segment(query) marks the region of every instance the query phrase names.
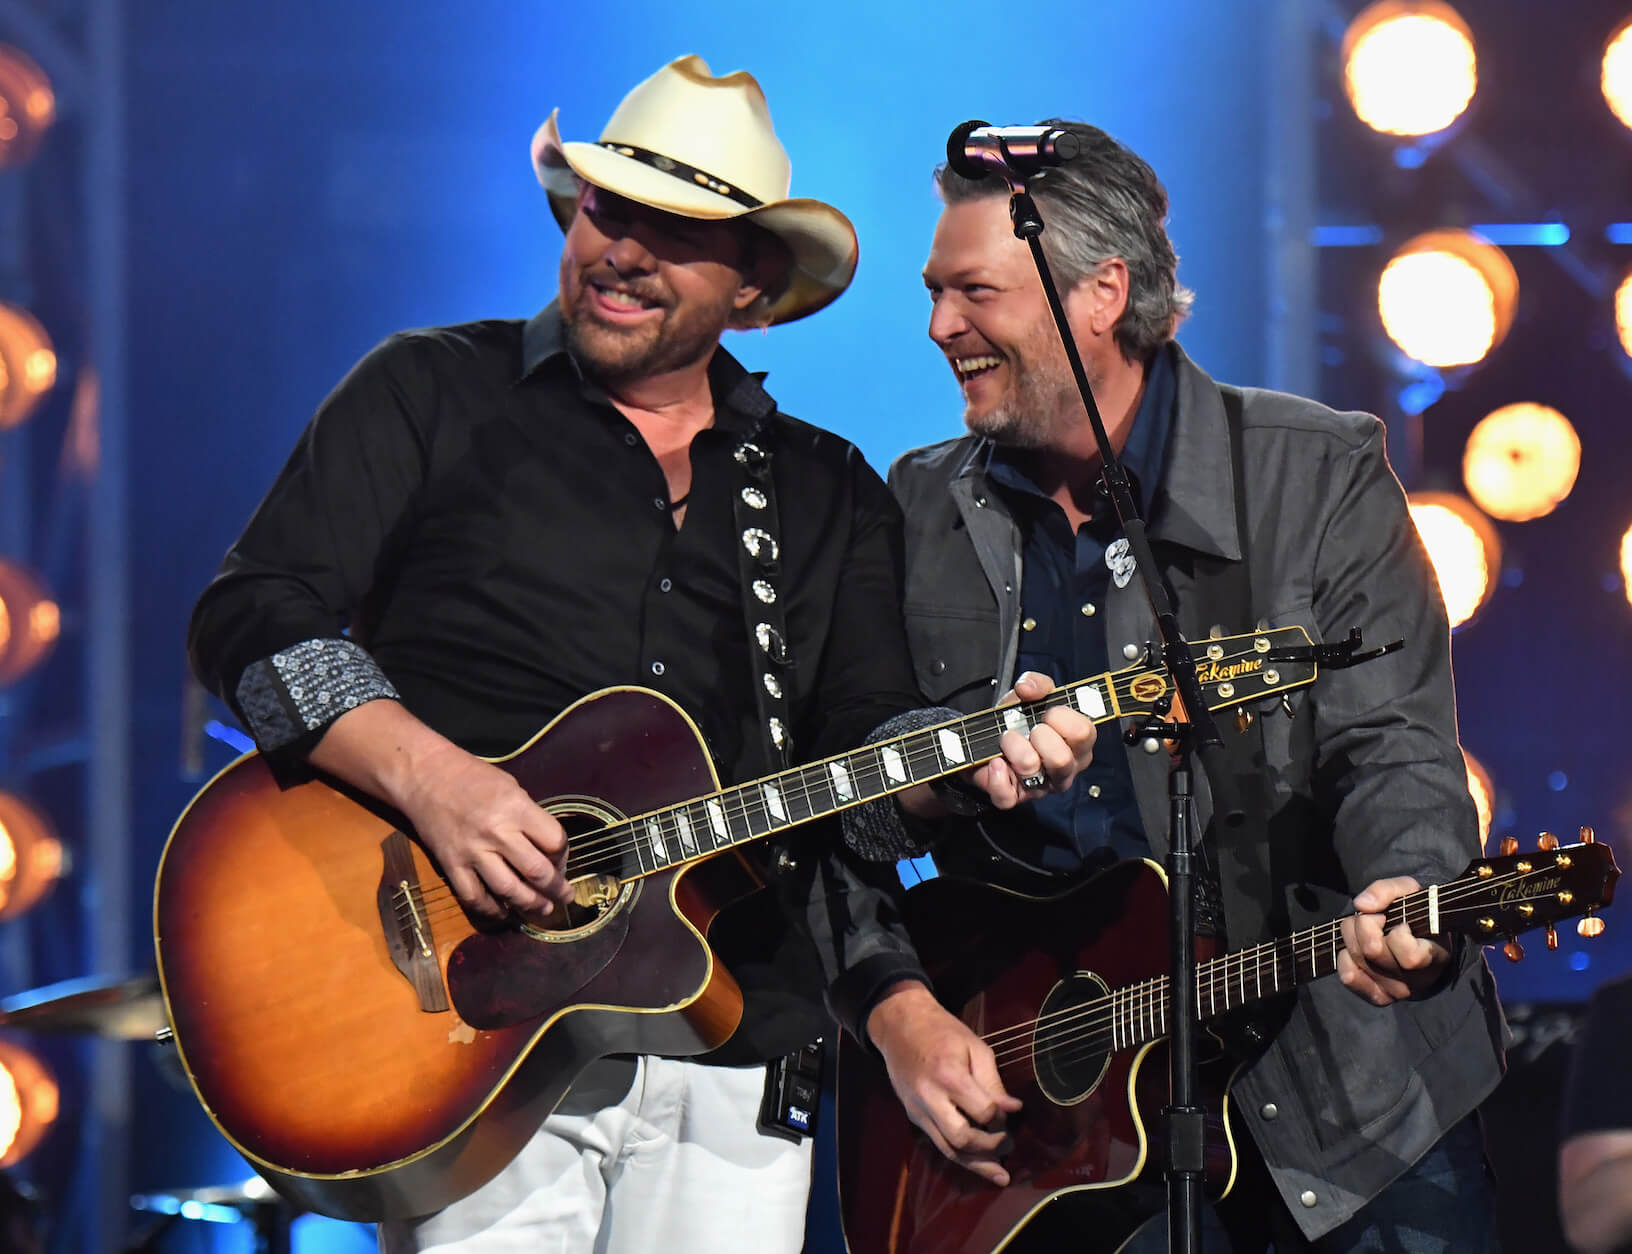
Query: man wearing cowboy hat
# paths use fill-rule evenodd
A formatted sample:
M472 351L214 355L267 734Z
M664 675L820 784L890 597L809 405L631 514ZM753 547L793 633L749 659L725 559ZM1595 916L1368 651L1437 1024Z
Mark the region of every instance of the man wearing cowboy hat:
M638 683L663 693L691 715L728 783L764 775L789 748L803 761L854 748L885 721L919 705L900 616L900 517L884 485L848 442L789 417L719 344L722 331L791 321L824 307L848 286L858 257L853 226L831 205L788 197L791 171L757 82L744 72L715 77L698 57L681 57L626 96L597 143L562 143L553 114L535 136L532 161L565 234L558 298L529 321L490 321L397 334L367 355L327 399L193 614L189 644L197 673L236 710L274 765L312 764L403 812L468 911L495 921L541 919L567 903L566 833L491 757L508 753L585 693ZM707 1064L654 1057L594 1063L516 1159L476 1191L426 1221L380 1225L385 1250L795 1251L802 1245L810 1143L765 1135L755 1127L770 1060L823 1033L814 947L765 893L755 909L722 919L712 934L748 1003L740 1030ZM1060 711L965 781L1001 806L1069 784L1093 741L1088 720ZM822 910L811 858L786 856L776 899L811 916L824 944L844 946L854 924ZM921 786L899 795L911 813L934 814L936 797ZM1016 683L1023 697L1042 697L1048 682L1034 675ZM875 982L891 974L861 962L853 979Z

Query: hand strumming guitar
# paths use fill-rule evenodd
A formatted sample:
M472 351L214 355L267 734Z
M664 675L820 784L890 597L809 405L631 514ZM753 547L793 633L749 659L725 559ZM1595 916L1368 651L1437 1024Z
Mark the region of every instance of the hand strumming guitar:
M943 1155L997 1186L1007 1186L1010 1177L998 1158L1007 1138L1003 1130L1005 1116L1020 1110L1021 1102L1004 1091L992 1049L961 1021L939 1004L927 987L916 981L905 981L888 991L868 1014L866 1034L883 1056L894 1091L914 1124L923 1131Z
M568 839L558 820L537 804L508 772L464 750L423 724L396 701L378 700L356 707L331 724L309 759L316 766L400 810L442 870L459 901L468 911L493 921L513 913L525 918L541 919L571 899L572 889L563 873Z

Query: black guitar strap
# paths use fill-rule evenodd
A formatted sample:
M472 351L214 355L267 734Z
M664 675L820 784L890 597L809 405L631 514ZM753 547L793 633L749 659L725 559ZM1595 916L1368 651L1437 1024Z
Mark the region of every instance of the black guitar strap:
M734 499L734 512L739 538L739 578L760 729L764 737L769 768L773 771L786 768L791 762L791 724L787 691L792 663L780 586L780 526L771 467L771 455L752 440L743 442L732 455L743 471L742 484Z
M751 441L744 441L732 454L744 474L733 504L739 539L739 576L752 679L766 759L771 772L791 765L792 741L788 694L793 666L779 581L781 532L769 451ZM764 1134L794 1141L814 1134L820 1103L820 1087L823 1068L823 1041L819 1039L769 1063L756 1126Z

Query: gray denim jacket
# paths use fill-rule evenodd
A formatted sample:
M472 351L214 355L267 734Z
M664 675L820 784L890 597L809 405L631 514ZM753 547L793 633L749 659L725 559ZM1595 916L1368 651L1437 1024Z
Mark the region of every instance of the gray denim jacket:
M1301 623L1317 641L1341 639L1355 625L1373 645L1403 637L1404 650L1349 670L1322 670L1315 684L1290 694L1291 716L1276 710L1261 716L1270 822L1310 845L1308 863L1330 867L1322 882L1278 883L1285 918L1297 928L1342 911L1350 895L1381 876L1412 875L1425 885L1453 879L1479 854L1477 827L1456 735L1447 620L1432 572L1384 453L1384 426L1370 415L1337 413L1305 399L1255 389L1243 392L1243 455L1248 535L1239 535L1225 410L1216 384L1175 347L1179 393L1168 467L1149 504L1151 542L1238 562L1246 543L1256 612L1271 627ZM1231 1089L1232 1112L1249 1127L1286 1202L1307 1235L1316 1237L1343 1222L1425 1152L1494 1088L1502 1073L1505 1029L1490 973L1478 945L1467 945L1451 978L1430 995L1377 1009L1329 977L1300 987L1290 1019ZM901 456L889 477L907 518L906 612L918 681L932 703L972 711L989 706L1012 683L1019 627L1021 536L985 473L989 444L968 436ZM1155 636L1148 605L1138 577L1111 592L1104 607L1114 668ZM1130 754L1134 783L1155 859L1166 853L1166 755ZM1186 621L1188 581L1170 570L1182 629L1194 640L1216 624ZM1211 802L1198 775L1200 820L1208 820ZM1225 623L1225 634L1254 630L1255 624Z

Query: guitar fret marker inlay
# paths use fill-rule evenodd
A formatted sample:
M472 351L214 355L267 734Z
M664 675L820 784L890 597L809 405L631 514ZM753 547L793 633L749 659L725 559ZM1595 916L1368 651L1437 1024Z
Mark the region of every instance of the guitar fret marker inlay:
M906 782L908 778L903 760L899 752L892 747L886 747L881 750L881 755L886 772L891 779L900 782Z
M783 799L778 789L774 785L767 784L763 785L763 792L769 812L782 822L787 822L788 817L783 803Z
M1077 704L1084 714L1093 719L1100 719L1106 717L1108 713L1103 696L1096 684L1085 684L1077 689L1076 696Z
M828 764L836 795L841 802L848 802L855 799L851 787L849 773L843 764L836 762Z
M937 733L942 755L948 763L964 763L967 759L963 745L957 734L949 729L942 729Z
M646 826L650 842L657 858L662 862L668 862L668 855L662 834L660 822L654 818L649 819Z

